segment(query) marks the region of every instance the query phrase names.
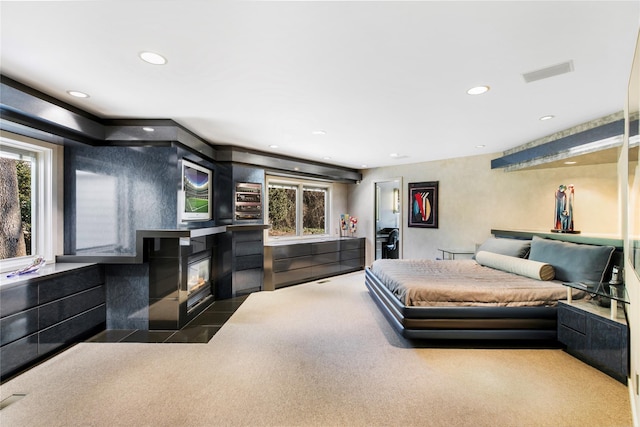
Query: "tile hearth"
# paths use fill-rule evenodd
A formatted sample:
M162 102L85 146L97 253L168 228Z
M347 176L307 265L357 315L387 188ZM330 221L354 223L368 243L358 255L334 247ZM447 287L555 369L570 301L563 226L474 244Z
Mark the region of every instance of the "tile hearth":
M88 342L99 343L122 343L126 342L141 343L207 343L240 306L246 299L249 295L244 295L233 298L216 301L180 330L105 330L85 341Z

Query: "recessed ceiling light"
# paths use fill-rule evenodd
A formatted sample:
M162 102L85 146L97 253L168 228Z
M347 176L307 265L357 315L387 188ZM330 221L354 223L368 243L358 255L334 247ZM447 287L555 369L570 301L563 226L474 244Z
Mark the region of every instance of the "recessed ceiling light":
M147 132L154 132L155 129L151 127L143 127L142 129Z
M331 160L331 157L327 156L323 157L324 160Z
M479 149L484 148L485 148L485 145L484 144L481 144L474 146Z
M89 98L89 95L83 92L72 90L68 90L67 93L72 96L79 98Z
M314 135L326 135L326 131L322 130L316 130L311 133Z
M478 95L486 93L491 88L488 86L476 86L478 87L469 88L471 89L467 90L467 94L472 95Z
M279 148L279 146L275 144L272 144L268 146L273 149Z
M148 63L155 65L163 65L167 63L167 59L165 58L161 55L153 52L145 51L146 52L141 52L139 55L141 59Z
M394 158L399 157L399 154L397 153L391 153L389 156Z
M567 161L563 163L566 165L572 165L577 164L577 161Z
M556 116L550 115L546 115L539 118L540 121L544 121L549 120L554 118Z
M366 168L369 166L366 164L362 164L361 166L362 168Z

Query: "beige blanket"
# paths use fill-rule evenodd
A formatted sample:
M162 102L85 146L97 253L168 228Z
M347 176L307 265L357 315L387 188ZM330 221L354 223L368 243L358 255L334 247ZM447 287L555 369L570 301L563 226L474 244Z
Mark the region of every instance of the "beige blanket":
M534 306L555 306L558 300L566 299L567 288L557 281L541 281L483 266L472 260L396 260L385 259L377 260L372 264L371 271L407 306L500 306L511 307ZM572 296L577 299L586 296L585 292L573 289Z

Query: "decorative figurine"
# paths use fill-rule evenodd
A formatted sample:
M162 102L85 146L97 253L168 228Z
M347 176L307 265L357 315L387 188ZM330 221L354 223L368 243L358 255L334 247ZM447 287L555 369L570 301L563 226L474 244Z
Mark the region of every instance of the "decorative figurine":
M568 187L564 185L560 185L558 189L555 193L555 209L554 228L550 231L560 233L571 233L576 234L580 232L574 230L573 211L574 191L574 187L571 183Z
M356 233L357 229L357 225L358 219L355 217L350 217L349 221L349 230L352 236Z
M341 214L340 217L340 236L343 236L348 231L349 225L349 214Z

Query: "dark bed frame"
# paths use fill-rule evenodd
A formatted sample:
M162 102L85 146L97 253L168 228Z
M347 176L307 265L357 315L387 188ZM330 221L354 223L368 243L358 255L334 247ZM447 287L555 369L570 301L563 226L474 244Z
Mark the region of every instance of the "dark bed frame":
M371 296L394 328L404 337L410 339L455 340L500 340L557 341L557 307L406 307L366 266L365 271L365 283ZM496 230L491 231L497 237L531 239L533 235L578 243L583 243L616 246L616 256L621 259L622 249L621 241L613 239L593 239L582 236L551 235L544 233L516 232Z
M365 283L372 297L390 323L404 337L410 339L515 340L556 340L556 322L557 316L556 307L408 307L401 303L380 281L367 266L365 272Z

